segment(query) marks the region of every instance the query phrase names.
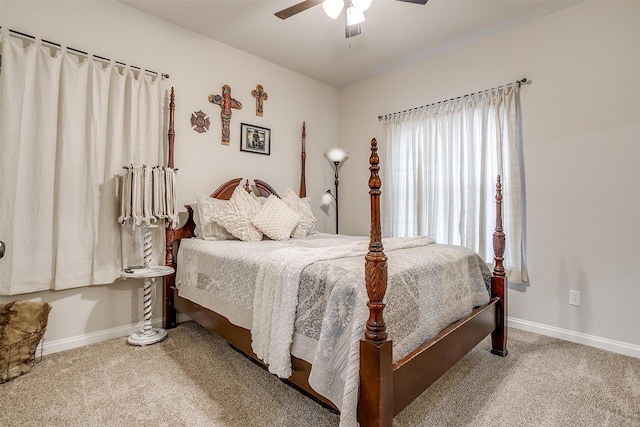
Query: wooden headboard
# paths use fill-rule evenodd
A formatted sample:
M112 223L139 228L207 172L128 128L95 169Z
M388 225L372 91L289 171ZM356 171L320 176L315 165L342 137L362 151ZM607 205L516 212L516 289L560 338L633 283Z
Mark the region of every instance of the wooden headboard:
M193 220L193 210L187 204L188 219L182 227L175 229L173 224L168 224L166 231L166 250L165 265L175 267L176 263L175 255L181 238L195 237L195 223ZM174 129L175 95L173 86L170 93L168 137L168 167L175 168L174 159L175 127ZM234 178L224 183L211 193L211 197L228 201L236 187L240 184L243 178ZM299 197L306 197L305 160L306 162L306 121L302 123L301 143L301 179ZM265 181L258 179L254 179L254 183L256 188L262 197L267 197L272 194L280 197L273 187ZM251 192L248 178L245 182L244 187L247 191Z
M165 230L166 244L165 265L176 268L176 253L181 239L195 236L195 223L193 219L193 210L187 206L188 217L187 221L181 228L173 228L176 226L169 222ZM176 325L175 311L170 309L173 305L172 298L172 290L175 285L175 273L164 278L164 297L163 312L165 327L172 327ZM175 132L174 120L175 112L175 92L173 86L170 93L168 135L168 167L175 169L174 156ZM210 196L228 201L237 186L241 184L242 178L236 178L228 181L219 186ZM301 165L301 180L299 196L306 197L305 163L306 157L306 122L303 122L302 129ZM261 180L255 178L254 183L261 196L266 197L272 194L279 196L272 186ZM245 183L245 190L250 191L248 179Z

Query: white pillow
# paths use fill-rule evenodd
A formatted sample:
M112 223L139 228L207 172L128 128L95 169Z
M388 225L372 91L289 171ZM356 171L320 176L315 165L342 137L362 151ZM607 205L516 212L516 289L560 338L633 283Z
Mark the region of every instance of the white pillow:
M311 198L307 196L302 198L301 199L307 206L308 211L313 218L313 224L311 228L308 233L308 234L312 234L317 232L315 227L317 220L313 214L311 204Z
M205 240L232 240L233 237L225 228L213 221L213 214L223 208L228 202L224 200L212 198L200 193L196 193L197 205L197 211L194 210L194 220L197 228L199 225L199 232L195 235ZM195 221L196 214L200 221Z
M308 198L303 199L299 198L295 192L288 187L283 194L282 199L286 204L286 205L300 216L300 221L291 233L291 237L296 238L300 238L305 237L315 231L315 227L316 219L311 211L310 202L308 202Z
M221 226L238 239L249 242L253 242L262 240L262 232L255 227L251 222L251 218L260 210L261 204L254 198L242 187L238 186L234 191L229 201L220 208L212 213L212 219Z
M267 198L261 196L259 197L251 193L251 196L257 200L262 206L266 202Z
M252 218L252 222L260 231L273 240L288 240L293 230L300 221L300 215L288 207L287 204L274 195L270 195L266 200L259 212Z
M192 218L195 224L194 233L195 237L198 238L203 239L202 235L200 219L199 211L197 202L195 202L188 205L190 206L193 213L192 214Z

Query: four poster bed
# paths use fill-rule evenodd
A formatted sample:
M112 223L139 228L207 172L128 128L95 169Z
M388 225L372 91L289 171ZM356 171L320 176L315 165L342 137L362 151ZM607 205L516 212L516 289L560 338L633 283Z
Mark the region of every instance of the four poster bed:
M440 251L451 258L459 255L458 249L428 241L385 239L386 254L383 245L380 222L380 182L376 139L371 140L370 170L371 232L366 245L352 237L327 250L326 245L339 238L318 233L301 239L290 239L292 248L286 243L267 240L255 243L237 241L206 242L201 239L186 239L194 236L193 211L188 206L189 220L179 229L166 228L166 265L176 268L177 274L165 277L164 286L164 320L166 329L176 327L176 311L181 312L227 341L234 347L328 406L345 411L351 398L354 417L363 426L391 426L393 417L397 414L487 336L491 334L492 354L507 356L506 303L507 282L503 265L504 241L501 212L502 193L499 176L496 188L496 227L493 239L495 257L493 272L474 254L462 247L462 260L455 263L467 266L471 278L462 278L459 267L451 267ZM274 372L279 364L272 343L251 342L259 336L255 329L264 329L261 318L256 316L257 298L250 294L249 313L239 316L226 309L232 304L207 296L201 301L195 297L220 285L213 276L234 262L240 262L239 267L254 282L247 285L249 290L270 289L273 272L264 265L275 253L306 257L314 262L295 277L316 287L316 294L326 294L327 302L317 303L303 298L303 284L294 286L299 299L296 317L301 315L301 306L319 304L325 318L298 320L290 332L295 338L285 343L288 370ZM429 257L439 258L438 267L450 272L438 274L442 282L467 282L474 278L476 283L463 292L449 283L444 283L445 290L426 288L443 299L467 301L468 309L446 308L445 322L425 340L406 346L406 336L415 337L414 331L425 326L420 323L404 335L398 324L417 319L419 313L432 310L418 305L410 298L421 299L424 295L411 284L404 288L406 282L421 282L423 274L416 270L395 268L397 264L419 264ZM241 177L220 185L209 197L229 201L239 187L250 191L248 179L243 186ZM174 93L172 88L170 100L169 167L174 167L173 152L175 134L173 125ZM333 322L345 335L339 338L325 335L326 316L333 312ZM272 303L267 309L276 315L268 319L271 326L287 316L287 309ZM279 196L266 181L254 180L255 186L262 197ZM213 261L197 261L201 250L229 254ZM340 301L334 306L331 300L336 289L343 290L352 305ZM304 148L305 132L303 124L301 198L306 194L304 170L305 155ZM334 358L344 371L332 371L333 365L317 375L327 360ZM323 384L331 391L336 377L342 377L338 397L323 390ZM303 335L310 324L323 326L311 340ZM254 262L232 260L242 251L248 253ZM349 383L349 367L355 363L356 386ZM364 271L357 271L353 260L362 267L361 250L364 255ZM346 347L345 356L338 356L338 347ZM237 276L238 269L234 267L226 277ZM201 265L193 271L187 266L188 262ZM242 297L228 298L241 306ZM254 295L270 299L267 291ZM311 351L300 345L312 341ZM416 306L415 312L406 311L406 306ZM263 363L265 348L270 363ZM233 293L244 285L234 283ZM340 423L355 424L355 419L346 422L342 417ZM194 284L190 291L186 283L192 279ZM296 264L291 258L285 258L285 263ZM204 249L213 242L215 249ZM255 277L266 279L256 284ZM433 270L435 265L429 264L426 270ZM348 334L355 334L356 344ZM389 330L395 339L389 339Z

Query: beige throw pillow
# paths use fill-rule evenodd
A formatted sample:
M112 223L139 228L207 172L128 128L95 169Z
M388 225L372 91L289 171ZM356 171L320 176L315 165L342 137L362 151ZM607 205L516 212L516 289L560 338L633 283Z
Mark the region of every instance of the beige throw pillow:
M293 230L290 237L297 238L305 237L315 231L315 227L316 219L311 210L310 205L306 200L299 198L295 192L288 187L283 194L282 199L287 205L291 209L300 216L300 221Z
M194 232L195 237L198 238L203 239L201 227L199 210L197 201L189 205L193 213L192 216L193 222L195 223Z
M251 218L261 209L262 205L245 190L241 186L237 186L228 202L212 213L212 220L223 227L230 233L238 239L249 242L253 242L262 240L262 232L255 227L251 222Z
M197 203L197 212L194 210L194 219L197 214L199 221L195 221L198 228L196 236L205 240L232 240L233 236L222 226L215 222L213 219L214 214L225 206L228 202L224 200L212 198L201 193L196 193Z
M259 212L252 218L252 223L262 232L272 240L288 240L293 230L300 221L300 215L288 207L286 203L274 195L270 195L266 200Z

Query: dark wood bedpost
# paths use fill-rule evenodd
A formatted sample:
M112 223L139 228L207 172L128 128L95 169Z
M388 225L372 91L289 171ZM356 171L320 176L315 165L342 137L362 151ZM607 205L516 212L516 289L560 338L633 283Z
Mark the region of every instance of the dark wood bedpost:
M371 142L370 171L369 185L370 189L371 217L371 222L369 252L366 256L365 272L366 286L369 299L368 305L370 314L366 326L364 337L360 344L360 382L359 423L364 426L391 426L393 418L393 387L392 342L388 338L383 313L385 305L382 301L385 295L387 286L387 258L383 250L380 216L380 193L381 181L378 174L379 168L379 158L377 154L377 142L375 138Z
M306 185L305 172L306 164L305 166L306 160L306 123L307 122L303 121L302 130L302 135L301 140L302 138L301 159L301 181L299 195L300 198L306 197Z
M174 120L175 102L175 98L174 87L171 87L169 109L169 117L168 140L168 161L167 166L170 168L174 168L174 145L175 137Z
M163 310L164 328L168 329L176 327L176 314L173 302L173 289L175 285L175 272L169 275L164 278L163 301ZM168 147L168 159L167 166L174 169L174 146L175 136L174 121L175 99L174 89L172 86L170 95L169 112ZM176 261L174 255L175 231L175 224L168 223L165 232L166 252L165 265L176 269Z
M493 276L491 282L492 297L498 297L501 301L497 314L498 318L497 320L498 326L492 334L492 348L491 353L505 357L509 353L506 346L507 340L507 290L508 292L507 279L503 265L505 246L505 235L503 231L502 216L502 191L501 178L498 174L496 186L496 227L493 236L494 260L494 265Z

